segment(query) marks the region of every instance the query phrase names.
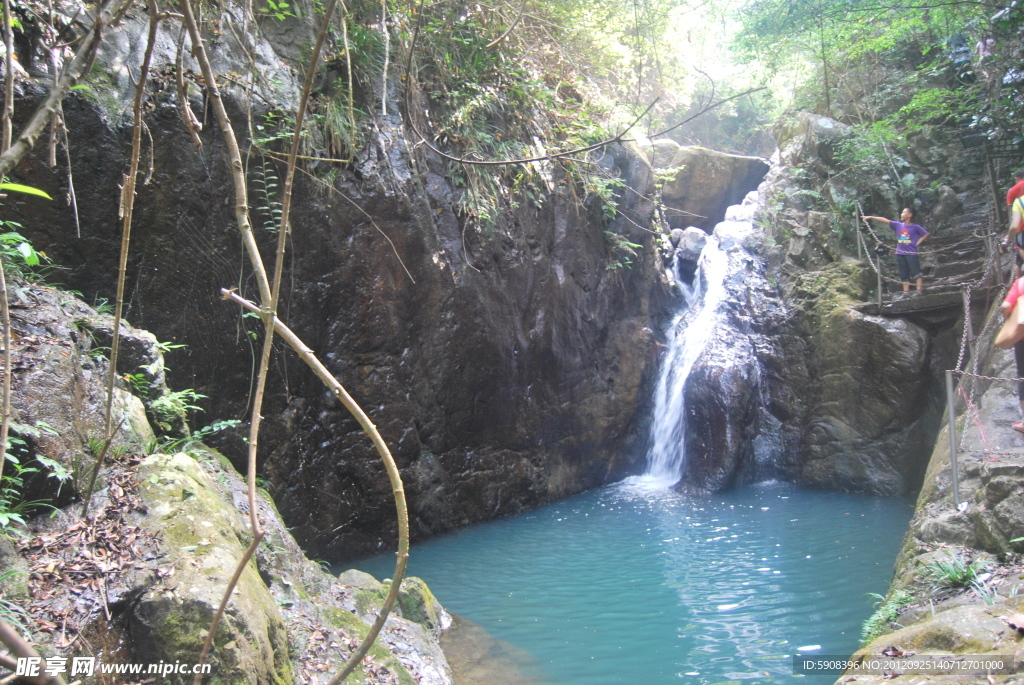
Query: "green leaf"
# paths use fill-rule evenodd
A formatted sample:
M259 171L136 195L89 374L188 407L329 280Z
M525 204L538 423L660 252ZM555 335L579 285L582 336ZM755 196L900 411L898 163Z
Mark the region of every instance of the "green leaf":
M53 199L45 192L37 188L21 184L4 182L6 183L0 183L0 190L5 190L42 197L49 200Z
M27 266L37 266L40 261L38 255L28 242L21 242L16 247L17 251L21 254Z
M68 89L71 90L85 90L89 89L89 85L85 84L80 84L78 85L72 86Z

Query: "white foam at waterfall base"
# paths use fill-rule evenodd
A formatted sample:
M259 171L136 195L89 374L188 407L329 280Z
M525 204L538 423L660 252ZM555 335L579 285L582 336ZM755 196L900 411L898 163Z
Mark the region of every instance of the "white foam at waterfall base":
M706 346L715 327L719 307L726 295L724 284L727 266L727 254L720 249L717 238L710 236L702 252L692 290L677 277L684 301L666 333L666 351L655 392L650 449L646 474L628 480L629 485L652 487L670 487L679 481L685 469L685 385L694 364Z

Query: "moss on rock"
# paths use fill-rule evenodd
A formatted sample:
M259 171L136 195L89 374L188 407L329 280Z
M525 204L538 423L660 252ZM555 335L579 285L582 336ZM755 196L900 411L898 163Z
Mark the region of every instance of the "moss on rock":
M152 455L139 464L140 492L151 513L143 522L162 538L169 554L164 567L174 569L174 584L155 587L135 600L130 616L135 656L146 661L194 660L228 579L252 537L248 527L230 501L222 498L214 482L199 463L186 453L171 455ZM255 561L251 560L243 571L214 640L214 675L222 683L290 683L294 681L286 632L278 607L258 572Z

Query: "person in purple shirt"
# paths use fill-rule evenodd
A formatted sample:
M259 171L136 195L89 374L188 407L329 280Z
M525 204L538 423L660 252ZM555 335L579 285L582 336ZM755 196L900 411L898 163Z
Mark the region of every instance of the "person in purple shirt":
M923 286L923 273L920 267L918 247L929 235L928 231L916 223L912 223L914 216L914 209L907 207L902 210L900 222L882 217L874 216L862 216L862 220L871 220L888 223L897 236L897 244L896 254L900 277L903 287L903 293L900 299L910 296L909 288L911 278L916 279L917 289L914 296L922 296Z

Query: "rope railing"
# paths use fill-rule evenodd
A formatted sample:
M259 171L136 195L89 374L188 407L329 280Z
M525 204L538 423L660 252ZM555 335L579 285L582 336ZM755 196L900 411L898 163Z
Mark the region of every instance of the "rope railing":
M1024 382L1024 378L1010 378L987 376L979 373L980 356L977 352L977 342L984 339L998 319L999 307L991 307L981 331L977 336L973 335L971 320L971 284L965 284L963 288L964 324L956 368L946 371L947 410L953 504L960 512L968 505L960 499L955 397L958 392L963 399L967 411L959 442L959 452L965 452L967 435L973 421L976 425L985 448L981 452L989 457L1004 454L1021 454L1000 452L992 449L980 421L980 410L975 403L979 379L994 382ZM969 350L972 371L963 370L965 356ZM996 302L1002 302L1010 286L1003 286ZM984 282L990 267L986 267L981 282ZM965 389L965 381L970 381L970 392ZM958 377L958 382L954 384L954 376ZM990 258L990 265L997 260Z
M1001 273L1002 259L992 242L975 229L969 233L965 231L960 232L961 237L952 243L923 252L922 255L944 255L959 253L966 258L969 252L981 247L977 241L984 241L984 249L988 256L979 275L977 269L973 269L967 273L929 279L928 292L946 292L958 286L971 285L975 287L984 286L991 273L995 273L997 282L1002 283ZM856 231L858 251L862 257L866 256L881 285L902 285L902 281L892 273L893 266L887 262L883 264L880 257L873 259L864 234L864 228L875 242L876 248L883 247L887 251L890 246L878 236L868 221L861 221L859 217L863 215L862 207L858 202L857 209ZM881 293L879 293L879 303L881 306Z

